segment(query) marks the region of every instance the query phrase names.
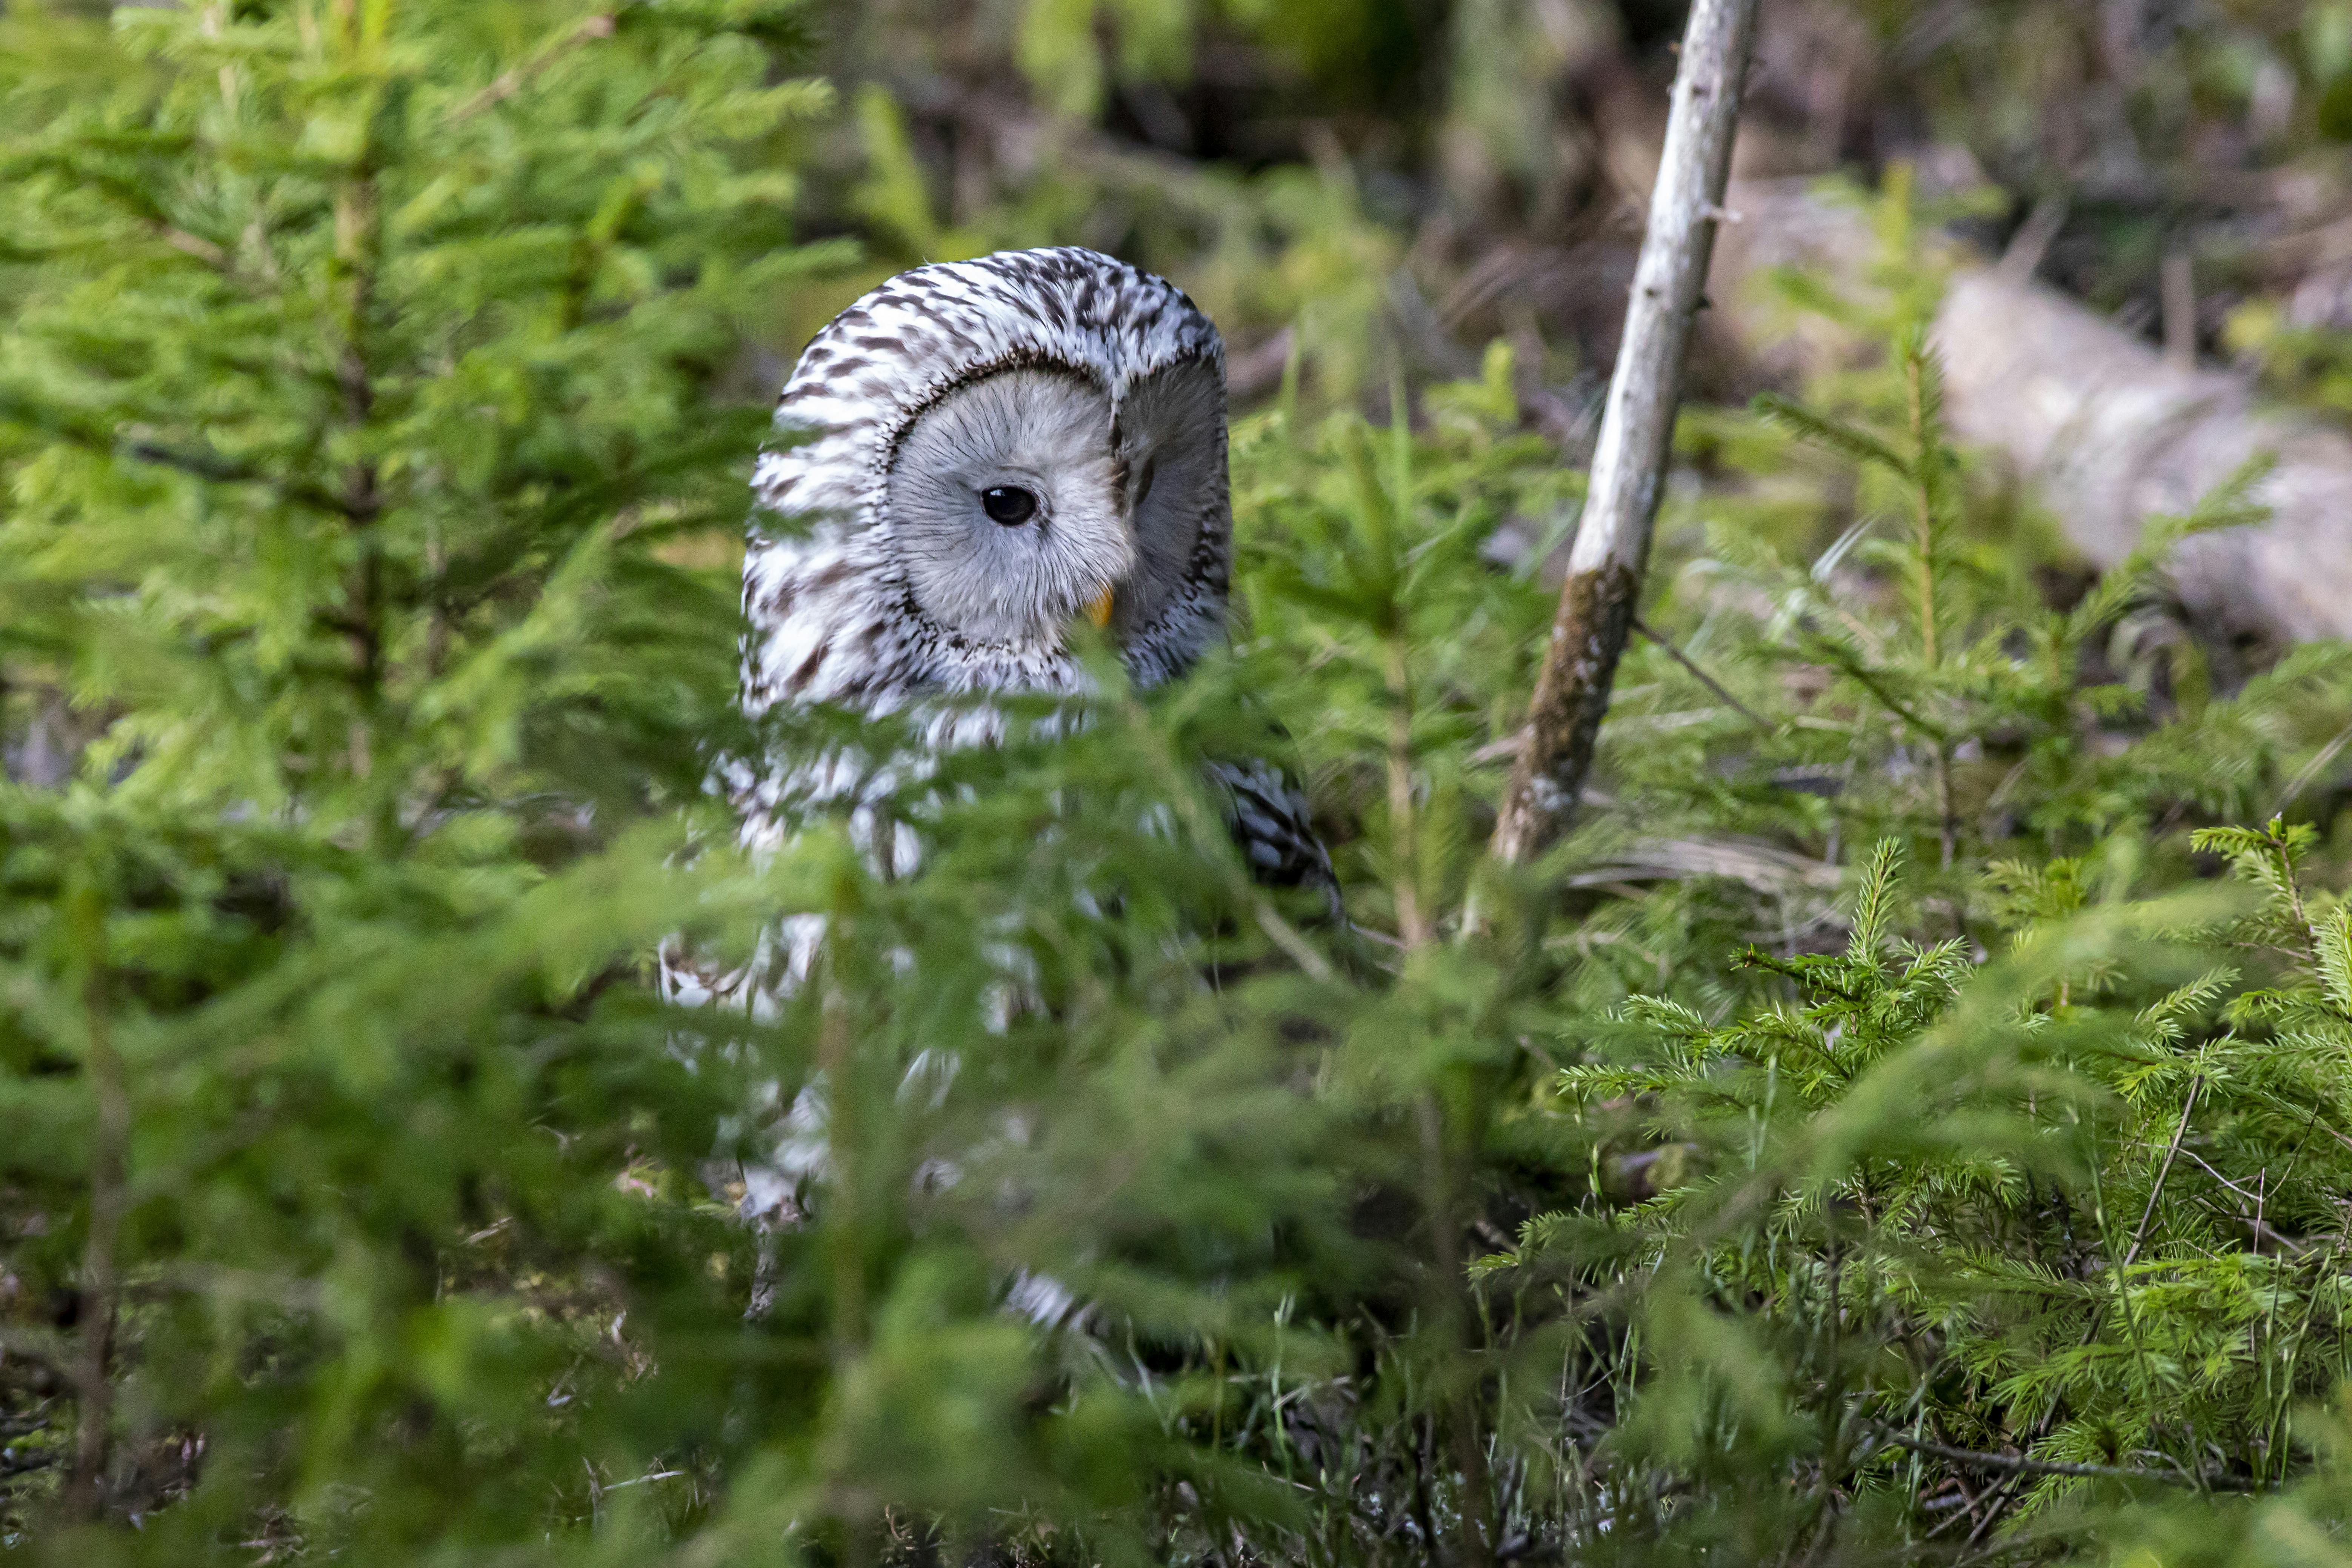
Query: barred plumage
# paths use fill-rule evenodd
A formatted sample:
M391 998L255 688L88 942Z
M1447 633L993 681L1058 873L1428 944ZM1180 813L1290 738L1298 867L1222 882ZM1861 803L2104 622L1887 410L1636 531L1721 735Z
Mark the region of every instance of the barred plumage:
M1071 621L1090 612L1108 622L1131 679L1145 687L1179 675L1224 631L1231 556L1223 347L1214 325L1175 287L1092 250L1055 247L923 267L889 279L840 315L808 345L778 402L779 441L754 470L757 502L789 525L755 531L744 570L745 609L752 628L743 662L742 703L754 716L779 703L821 702L880 715L914 709L927 695L1079 692L1087 678L1066 637ZM1255 763L1213 769L1249 864L1267 882L1331 883L1330 870L1298 794L1271 767ZM784 832L792 808L830 789L835 770L801 757L753 758L730 769L730 788L754 843ZM944 746L971 737L968 709L933 732Z

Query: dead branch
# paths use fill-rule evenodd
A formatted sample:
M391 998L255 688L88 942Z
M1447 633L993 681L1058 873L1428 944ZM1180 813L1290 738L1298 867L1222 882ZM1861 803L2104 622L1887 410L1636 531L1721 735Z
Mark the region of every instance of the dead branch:
M1757 0L1696 0L1684 38L1648 225L1628 303L1625 330L1607 397L1582 516L1515 765L1492 841L1493 854L1508 864L1529 857L1567 821L1580 795L1637 602L1674 418L1680 400L1685 356L1720 220L1738 108L1753 40Z
M2042 1459L1966 1449L1908 1436L1882 1427L1874 1429L1877 1439L1889 1445L1966 1465L2017 1476L2034 1475L2143 1481L2209 1490L2240 1491L2260 1490L2256 1482L2228 1475L2201 1475L2178 1469L2150 1469Z

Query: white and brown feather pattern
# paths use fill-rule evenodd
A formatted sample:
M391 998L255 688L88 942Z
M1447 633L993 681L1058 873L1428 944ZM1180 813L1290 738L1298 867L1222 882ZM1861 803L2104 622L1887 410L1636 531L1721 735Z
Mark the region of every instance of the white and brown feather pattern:
M1224 350L1215 326L1174 286L1094 251L1066 246L921 267L885 282L835 319L805 349L777 403L778 443L758 461L753 482L759 510L743 571L748 635L741 700L754 716L779 704L823 703L875 715L920 713L928 696L963 698L1000 692L1080 693L1087 684L1082 663L1056 638L979 641L926 613L912 585L892 514L890 476L903 444L926 413L1000 372L1033 370L1076 378L1108 400L1115 434L1130 392L1164 371L1199 365L1210 376L1209 480L1192 499L1184 522L1192 542L1178 580L1139 624L1124 625L1118 642L1131 679L1145 686L1177 677L1225 632L1232 540L1225 474ZM739 760L726 773L750 841L774 841L794 808L843 799L926 767L920 758L790 758ZM1297 792L1263 763L1215 770L1245 854L1266 881L1329 884L1331 872ZM989 737L992 715L943 703L919 728L934 749Z
M754 492L762 510L797 525L789 535L755 538L745 564L745 609L756 631L744 667L745 701L755 712L782 699L892 711L915 692L1076 691L1084 683L1078 661L1058 648L973 643L922 615L891 549L886 479L899 442L923 412L945 394L996 371L1032 365L1069 371L1100 387L1115 405L1139 379L1188 360L1212 365L1222 383L1224 349L1213 324L1175 287L1097 252L1058 247L919 267L887 281L845 311L809 344L776 409L781 442L756 467ZM1129 662L1138 680L1162 680L1182 669L1222 631L1230 558L1229 521L1221 507L1200 531L1186 594L1127 640Z
M777 404L778 440L755 466L756 516L744 568L743 708L754 717L784 706L818 705L914 721L912 740L732 758L719 770L751 848L777 845L810 809L845 812L866 853L905 873L920 854L911 831L871 808L880 796L928 773L938 753L995 737L1003 719L984 700L994 693L1083 693L1087 673L1067 645L1067 609L1091 608L1107 583L1127 592L1113 633L1131 679L1146 686L1177 677L1225 632L1232 542L1222 340L1209 319L1173 286L1091 250L1060 247L923 267L887 281L847 309L807 345ZM1245 857L1263 881L1333 884L1302 799L1272 767L1257 763L1212 768ZM725 969L675 944L661 956L665 990L680 1003L741 1007L761 1017L803 985L826 929L819 916L782 920L747 964ZM1086 508L1040 511L1028 558L1009 557L989 521L962 535L942 516L982 505L990 493L968 448L1020 445L1043 424L1071 439L1048 448ZM747 1171L747 1216L782 1224L811 1167L794 1153L824 1114L811 1090L791 1107L772 1162ZM1050 557L1060 573L1016 615L999 615L989 594ZM997 641L973 628L1012 629Z
M1338 884L1328 853L1313 827L1310 807L1303 793L1278 768L1260 759L1243 763L1212 762L1207 772L1224 798L1228 823L1255 880L1271 885L1316 887L1332 895L1336 915Z

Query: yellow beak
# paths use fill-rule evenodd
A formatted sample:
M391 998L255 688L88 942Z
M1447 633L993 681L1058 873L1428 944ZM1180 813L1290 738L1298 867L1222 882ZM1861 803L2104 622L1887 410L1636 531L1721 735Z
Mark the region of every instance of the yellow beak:
M1087 619L1098 629L1107 629L1111 617L1113 606L1113 591L1107 590L1087 605L1086 612Z

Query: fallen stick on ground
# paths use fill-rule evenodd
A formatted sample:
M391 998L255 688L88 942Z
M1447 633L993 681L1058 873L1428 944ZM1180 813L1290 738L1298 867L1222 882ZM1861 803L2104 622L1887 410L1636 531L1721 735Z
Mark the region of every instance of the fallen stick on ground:
M1954 248L1955 271L1933 332L1945 365L1948 418L1956 435L2004 459L2058 520L2068 540L2095 564L2115 565L2133 549L2152 513L2181 513L2258 454L2274 453L2277 464L2254 495L2273 514L2267 523L2193 537L2176 550L2172 572L2183 604L2207 632L2273 643L2352 637L2352 436L2311 419L2262 408L2250 378L2209 368L2186 367L2059 290L2031 279L2029 267L1991 263ZM1862 290L1875 243L1865 215L1807 182L1751 182L1732 186L1725 204L1742 216L1719 240L1708 287L1719 324L1764 368L1793 379L1856 350L1820 323L1795 328L1761 283L1770 269L1784 264L1822 269L1841 290Z

